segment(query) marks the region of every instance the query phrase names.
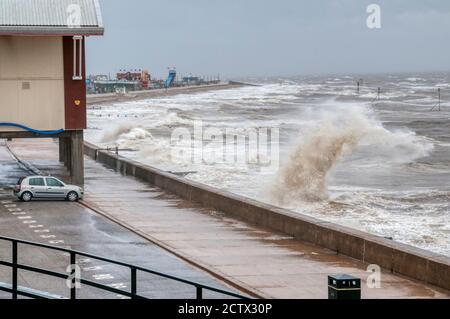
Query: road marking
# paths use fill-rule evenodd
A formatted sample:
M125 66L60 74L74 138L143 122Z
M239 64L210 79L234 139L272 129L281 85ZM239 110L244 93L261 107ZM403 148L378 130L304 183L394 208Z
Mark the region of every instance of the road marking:
M4 206L7 208L13 208L18 206L15 204L5 204Z
M24 212L15 212L11 214L15 216L21 215L25 215L28 213Z
M86 264L91 262L91 260L87 258L80 258L82 259L78 259L78 263L81 264Z
M29 225L28 227L32 229L37 228L42 228L45 226L41 225Z
M107 280L114 279L114 277L110 274L96 274L98 275L93 275L92 277L97 280Z
M54 235L40 235L41 238L46 239L56 238L56 236Z
M11 212L18 212L22 210L19 208L8 208L8 211Z
M26 220L22 222L25 224L31 224L38 223L36 221L32 220Z
M51 243L49 244L63 244L64 242L64 240L52 240L47 242Z
M92 271L101 270L104 268L101 266L94 266L92 267L88 267L82 269L85 271Z
M127 285L124 283L116 283L108 285L109 286L116 289L123 289L127 288Z
M50 230L46 229L37 229L39 230L34 230L35 233L50 233Z
M33 217L29 216L19 216L18 219L23 220L27 219L31 219Z
M14 203L10 200L5 200L1 201L1 204L9 204Z

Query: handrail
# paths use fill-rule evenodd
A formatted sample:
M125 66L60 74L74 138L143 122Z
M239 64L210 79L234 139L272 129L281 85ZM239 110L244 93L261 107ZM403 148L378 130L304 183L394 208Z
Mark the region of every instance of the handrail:
M156 271L114 260L104 257L82 252L29 241L0 236L0 241L6 241L12 243L12 262L0 260L0 265L8 267L12 269L12 288L7 288L0 286L0 290L12 293L12 298L17 299L18 295L35 298L42 298L42 296L21 290L18 286L18 270L24 270L42 274L61 279L72 279L70 274L65 274L21 264L18 263L19 248L19 244L68 253L70 257L70 265L76 265L76 256L80 256L102 261L130 269L131 275L131 292L103 285L95 282L80 278L79 283L102 290L114 293L135 299L147 299L137 294L137 271L143 272L196 287L196 299L203 299L203 290L215 292L223 295L240 299L248 299L250 298L235 293L212 287ZM76 299L76 289L75 286L70 289L70 299Z

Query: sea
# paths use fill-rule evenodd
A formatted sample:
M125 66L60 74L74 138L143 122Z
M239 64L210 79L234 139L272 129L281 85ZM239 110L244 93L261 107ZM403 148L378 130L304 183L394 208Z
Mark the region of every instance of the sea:
M374 234L431 251L450 256L450 73L347 75L248 78L240 80L256 85L223 90L160 97L151 99L91 106L88 112L87 140L104 147L119 147L121 155L198 182L307 215Z

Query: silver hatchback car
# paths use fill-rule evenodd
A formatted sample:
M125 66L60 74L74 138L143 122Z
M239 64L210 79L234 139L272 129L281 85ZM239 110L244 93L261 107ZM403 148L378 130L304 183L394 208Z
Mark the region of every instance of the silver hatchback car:
M14 189L14 195L21 200L26 202L30 201L34 198L39 199L64 199L73 202L77 201L83 198L84 192L82 188L74 185L69 185L52 176L32 176L20 178Z

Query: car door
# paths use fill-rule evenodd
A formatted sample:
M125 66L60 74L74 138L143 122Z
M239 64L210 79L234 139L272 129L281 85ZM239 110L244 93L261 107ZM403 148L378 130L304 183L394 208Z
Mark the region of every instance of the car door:
M46 178L45 179L47 188L46 189L47 193L47 197L52 198L65 198L66 194L66 190L63 183L57 179L52 177L48 177Z
M38 198L46 197L47 195L47 188L45 183L44 178L38 177L34 178L30 178L28 183L31 191L33 193L33 197Z

